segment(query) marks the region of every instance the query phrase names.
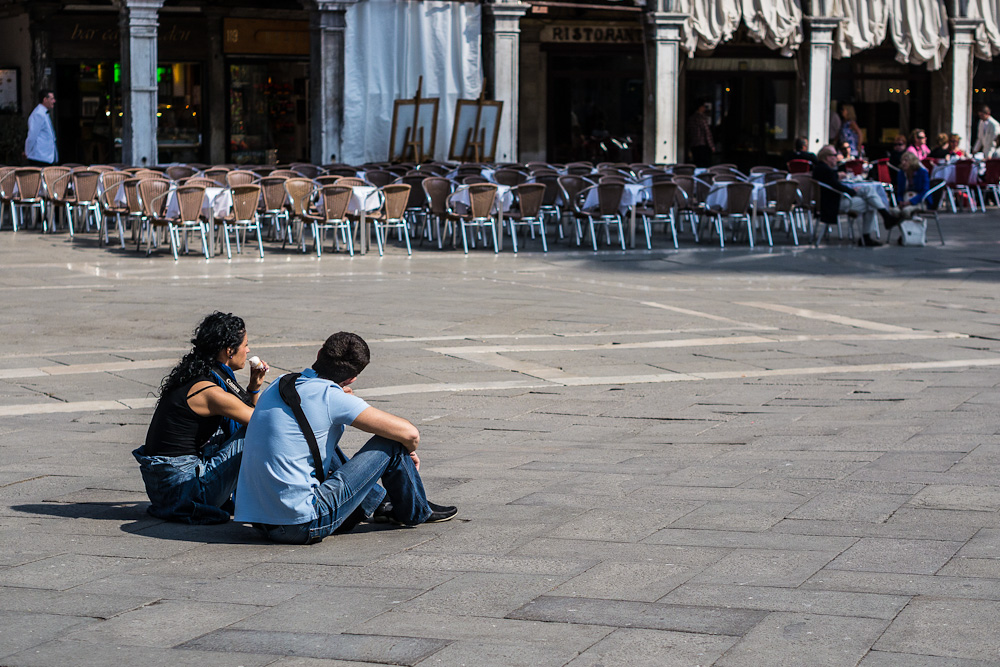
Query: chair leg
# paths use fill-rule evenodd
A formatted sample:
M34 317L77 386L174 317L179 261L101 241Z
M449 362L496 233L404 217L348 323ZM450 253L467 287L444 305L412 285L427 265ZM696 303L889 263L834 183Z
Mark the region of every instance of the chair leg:
M593 217L591 215L588 219L589 230L592 242L593 249L596 253L597 249L596 233L595 233Z
M464 221L460 221L459 223L461 227L462 236L464 253L467 255L469 250L468 244L467 237L466 225Z
M509 224L512 243L512 249L514 254L518 254L515 222L512 218L508 218L508 224Z
M545 227L544 218L539 220L539 227L542 244L544 253L547 253L547 248L546 231Z
M498 239L498 234L497 223L495 219L491 219L489 224L491 230L494 250L495 254L499 252ZM503 230L500 230L501 235Z

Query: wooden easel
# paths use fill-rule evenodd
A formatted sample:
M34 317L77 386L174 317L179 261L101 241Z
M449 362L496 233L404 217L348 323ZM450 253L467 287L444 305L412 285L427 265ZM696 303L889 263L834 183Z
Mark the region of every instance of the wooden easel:
M413 98L395 100L390 139L390 161L404 161L411 160L417 163L432 159L436 140L437 114L439 98L428 98L422 96L422 77L420 75L416 92ZM411 124L405 128L402 138L400 152L396 153L396 141L400 110L412 105L414 110ZM430 137L425 137L424 128L420 123L421 107L429 104L433 105Z
M485 99L486 81L484 80L481 88L481 92L477 99L457 99L448 159L472 163L489 162L495 159L496 147L503 102ZM460 150L458 142L462 141Z

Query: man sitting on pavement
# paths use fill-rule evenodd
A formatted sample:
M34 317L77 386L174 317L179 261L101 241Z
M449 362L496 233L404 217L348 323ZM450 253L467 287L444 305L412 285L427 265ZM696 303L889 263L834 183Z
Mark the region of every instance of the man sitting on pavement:
M271 541L294 544L313 544L332 534L348 532L366 518L408 525L446 521L457 515L457 509L428 503L419 474L420 463L416 451L421 435L409 421L369 406L349 387L370 361L370 350L361 336L343 331L330 336L319 351L315 364L300 374L282 376L261 394L247 430L236 495L236 521L250 523ZM347 424L374 435L353 457L347 458L338 445ZM376 483L381 478L384 488Z

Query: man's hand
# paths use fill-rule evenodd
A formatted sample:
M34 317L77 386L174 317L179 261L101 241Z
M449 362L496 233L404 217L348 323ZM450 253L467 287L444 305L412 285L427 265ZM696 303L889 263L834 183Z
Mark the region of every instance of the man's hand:
M409 452L409 455L413 462L416 470L419 472L420 466L420 461L418 456L414 450L413 452Z

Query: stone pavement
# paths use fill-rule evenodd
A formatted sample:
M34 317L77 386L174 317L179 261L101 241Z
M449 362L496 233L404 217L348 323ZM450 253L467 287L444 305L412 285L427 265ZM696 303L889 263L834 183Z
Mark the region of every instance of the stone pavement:
M97 248L90 240L3 231L0 237L0 569L0 665L273 665L305 667L348 665L769 665L1000 665L1000 426L998 422L1000 213L945 217L948 245L901 248L670 248L660 236L654 251L584 253L559 242L548 255L417 250L411 259L397 247L384 257L304 256L271 248L264 260L151 257ZM280 372L308 366L320 341L333 330L356 330L372 343L373 362L356 387L372 404L408 417L421 428L423 473L432 500L461 507L454 522L408 529L369 526L306 548L264 544L246 526L189 527L151 519L130 449L142 442L159 381L182 353L195 322L214 308L237 312L248 321L251 348ZM349 451L364 441L357 431L344 438Z

